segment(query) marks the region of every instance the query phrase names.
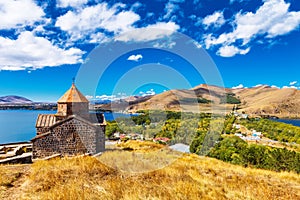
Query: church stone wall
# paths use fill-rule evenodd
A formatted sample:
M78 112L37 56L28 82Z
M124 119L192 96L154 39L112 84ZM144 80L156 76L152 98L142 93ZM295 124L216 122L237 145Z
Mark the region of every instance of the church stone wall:
M93 126L87 123L85 123L75 118L71 119L51 129L49 134L36 138L33 142L33 158L40 158L50 156L54 154L60 154L64 156L84 154L85 153L89 153L93 154L104 151L105 147L105 139L104 132L105 127L97 126Z
M48 132L50 130L49 127L38 127L40 128L36 128L37 132L37 136L38 135Z

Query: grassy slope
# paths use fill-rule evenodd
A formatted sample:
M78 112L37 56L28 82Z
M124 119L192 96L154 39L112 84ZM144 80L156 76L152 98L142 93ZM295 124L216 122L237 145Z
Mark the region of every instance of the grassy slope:
M279 173L262 170L245 168L225 163L212 158L201 157L191 154L180 155L175 153L169 154L168 150L164 149L153 151L146 151L152 145L146 142L145 146L135 144L130 146L134 151L130 152L126 151L108 151L103 156L98 159L90 157L80 157L69 159L59 159L47 161L39 161L30 166L26 165L0 166L0 199L129 199L213 199L300 199L300 176L292 173ZM150 152L150 160L157 155L161 160L163 152L167 152L170 157L175 156L174 162L166 163L169 166L153 171L149 171L142 173L129 173L126 167L123 171L106 166L102 162L108 163L108 160L118 160L118 167L122 166L135 165L133 168L141 166L135 162L129 162L138 154L146 154Z
M202 84L189 90L172 90L159 94L153 96L145 101L141 101L130 106L131 111L154 109L163 109L177 111L192 111L211 112L211 104L199 104L195 102L186 103L179 99L186 98L190 98L201 97L215 102L214 107L215 112L224 112L224 110L231 111L233 107L233 104L219 104L219 98L217 97L226 93L235 93L237 97L241 100L240 112L244 111L249 114L258 115L267 114L277 116L283 118L287 117L298 118L300 117L300 107L298 106L300 103L300 90L288 88L282 89L273 88L264 85L258 87L238 89L223 89L219 87Z
M300 91L295 89L286 88L282 89L273 88L265 86L256 87L247 89L234 90L235 94L240 97L241 101L246 103L241 106L242 110L240 111L245 111L246 113L259 114L264 114L275 115L279 117L295 117L295 118L299 117L300 110L299 106L300 100Z

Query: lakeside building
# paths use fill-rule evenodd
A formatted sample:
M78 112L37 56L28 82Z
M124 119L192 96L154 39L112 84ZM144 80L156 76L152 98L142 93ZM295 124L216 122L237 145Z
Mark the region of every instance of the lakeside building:
M89 102L86 98L76 87L74 82L71 87L57 102L57 114L39 114L36 123L36 128L37 134L32 140L33 159L46 157L58 154L66 156L85 154L96 154L105 150L105 132L106 122L103 114L97 113L89 113Z

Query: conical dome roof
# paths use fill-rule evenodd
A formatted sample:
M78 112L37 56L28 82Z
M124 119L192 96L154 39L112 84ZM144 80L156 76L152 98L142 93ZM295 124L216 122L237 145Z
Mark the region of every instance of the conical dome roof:
M73 83L71 87L58 101L58 103L87 103L89 102L87 98L77 89L74 83Z

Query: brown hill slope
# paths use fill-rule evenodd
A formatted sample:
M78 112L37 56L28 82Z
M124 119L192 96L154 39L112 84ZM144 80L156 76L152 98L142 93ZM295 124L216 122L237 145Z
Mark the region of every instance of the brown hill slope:
M165 150L161 149L155 154L148 154L140 152L118 151L107 151L97 159L92 157L80 157L69 159L56 159L48 161L40 161L28 166L17 165L5 166L0 166L0 199L117 199L129 200L134 199L172 199L176 200L187 199L258 199L262 200L273 199L299 199L300 176L297 174L285 172L279 173L263 170L253 169L229 164L212 158L202 157L192 154L184 154L165 167L152 171L145 171L141 173L131 173L128 171L122 172L119 168L146 168L145 162L132 162L145 154L144 159L155 159L155 155L160 158L156 160L160 162L168 161L170 154L161 156ZM104 164L109 162L118 164L117 168L111 168ZM144 145L149 146L149 142Z
M300 91L295 89L289 88L282 89L274 88L267 86L261 86L247 89L242 89L232 90L232 92L236 94L241 100L242 104L241 105L241 111L245 111L246 113L260 115L272 115L280 117L300 117Z
M223 88L216 86L211 86L204 84L200 85L188 90L171 90L151 97L142 101L130 103L132 104L126 108L129 111L134 112L138 110L149 109L162 109L180 111L209 112L213 109L219 111L226 110L227 113L232 110L234 104L221 104L219 99L225 98L225 94L233 94L242 102L239 106L241 112L244 111L249 114L258 115L272 115L280 117L300 117L300 91L295 89L288 88L284 89L273 88L265 85L251 88L235 89ZM214 103L204 103L200 100L204 99Z

